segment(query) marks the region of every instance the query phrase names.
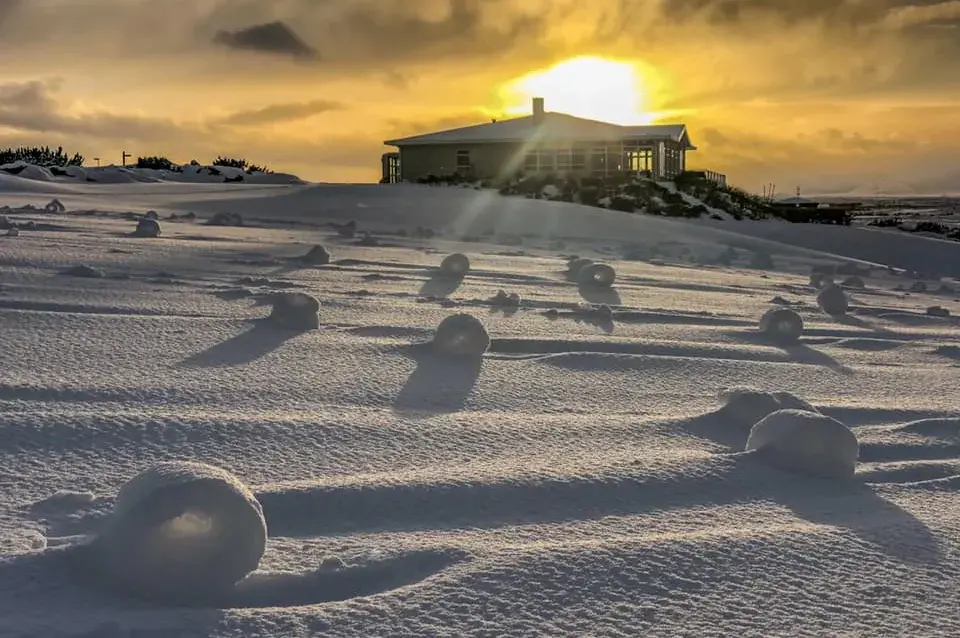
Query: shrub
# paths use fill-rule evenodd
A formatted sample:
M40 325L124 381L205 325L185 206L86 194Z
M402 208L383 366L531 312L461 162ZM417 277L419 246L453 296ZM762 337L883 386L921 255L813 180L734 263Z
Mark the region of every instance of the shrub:
M213 166L220 166L241 169L248 173L253 173L257 172L268 173L272 172L267 168L269 167L255 164L249 164L247 160L243 158L226 158L219 155L212 163Z
M600 189L594 186L582 187L579 192L580 196L580 203L591 206L598 206L600 197Z
M145 169L164 170L180 172L181 170L179 166L174 164L168 158L161 156L151 156L149 157L138 157L136 165L136 168L141 169Z
M922 221L916 224L914 232L926 232L944 235L949 234L950 229L942 223L930 221Z
M867 224L870 226L885 228L894 227L899 227L902 223L902 219L898 217L888 217L886 218L874 219Z
M634 199L622 196L616 196L611 199L610 206L611 209L623 212L634 212L636 209L636 203Z
M22 147L0 149L0 165L22 161L34 165L43 167L66 166L82 166L85 158L78 153L71 157L66 154L61 146L54 150L48 146L42 147Z

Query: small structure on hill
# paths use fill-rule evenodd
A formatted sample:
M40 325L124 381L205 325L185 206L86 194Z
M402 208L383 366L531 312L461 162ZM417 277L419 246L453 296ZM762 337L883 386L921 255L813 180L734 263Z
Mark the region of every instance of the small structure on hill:
M796 196L773 201L769 204L776 212L777 216L791 222L800 223L821 223L843 225L849 225L852 218L851 212L860 206L855 202L838 203L834 204L803 197L799 194L801 189L797 188Z
M533 98L532 115L386 141L385 145L397 147L399 151L382 155L383 182L390 183L457 175L470 179L493 179L514 176L521 172L526 175L603 176L627 172L647 172L655 178L668 179L686 170L686 152L697 149L690 141L685 124L627 126L575 117L568 114L545 111L544 98Z

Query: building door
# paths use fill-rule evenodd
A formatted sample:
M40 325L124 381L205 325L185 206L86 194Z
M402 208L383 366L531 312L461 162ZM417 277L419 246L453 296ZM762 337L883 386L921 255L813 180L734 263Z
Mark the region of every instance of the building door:
M394 152L382 155L382 183L398 183L401 181L400 158L400 153Z

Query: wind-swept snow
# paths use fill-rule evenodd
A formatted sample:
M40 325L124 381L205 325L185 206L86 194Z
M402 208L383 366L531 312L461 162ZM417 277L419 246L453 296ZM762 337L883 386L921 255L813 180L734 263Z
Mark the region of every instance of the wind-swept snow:
M960 609L950 602L960 586L960 417L955 396L960 380L956 283L959 244L888 233L776 223L674 220L449 187L146 182L106 184L0 176L0 212L19 233L0 242L0 635L61 637L146 635L183 636L954 636L960 634ZM208 464L236 476L240 501L260 506L269 536L257 571L226 591L144 604L97 568L122 485L144 470L171 461ZM746 447L755 424L781 409L856 437L855 475L841 482L795 470L818 466L817 444L790 469ZM490 338L482 356L448 357L428 345L450 315L471 315ZM846 290L849 312L834 317L821 310L809 275L856 261L864 287ZM760 317L774 307L788 308L803 320L799 341L778 343L759 331ZM269 320L278 299L310 299L310 330L290 330ZM575 256L615 267L613 286L584 285L566 273ZM227 565L219 584L239 578L256 560L224 545L207 565ZM195 511L190 521L212 530L217 522L184 491L162 505ZM438 265L452 252L469 258L466 276L444 276ZM925 291L909 292L913 279L884 267L892 261L924 272ZM132 231L153 210L164 232L148 239ZM134 546L158 548L150 526L134 527ZM243 227L205 225L217 212L238 214ZM67 211L43 211L55 197ZM303 258L315 246L325 247L317 260ZM936 304L950 314L926 314Z

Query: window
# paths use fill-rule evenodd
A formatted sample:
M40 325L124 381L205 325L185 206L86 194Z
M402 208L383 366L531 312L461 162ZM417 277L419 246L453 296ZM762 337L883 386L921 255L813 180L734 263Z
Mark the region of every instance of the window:
M471 165L470 150L457 150L456 166L457 172L469 172L471 169Z
M539 172L546 173L555 172L555 165L556 155L554 151L539 151L538 155L539 157Z
M593 152L591 155L591 169L593 173L603 174L605 171L605 153L602 151L598 152Z
M530 153L525 156L523 168L524 172L529 173L534 173L538 171L538 158L536 153Z

